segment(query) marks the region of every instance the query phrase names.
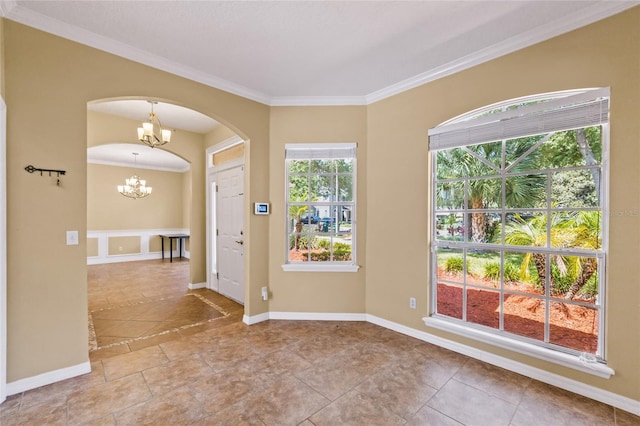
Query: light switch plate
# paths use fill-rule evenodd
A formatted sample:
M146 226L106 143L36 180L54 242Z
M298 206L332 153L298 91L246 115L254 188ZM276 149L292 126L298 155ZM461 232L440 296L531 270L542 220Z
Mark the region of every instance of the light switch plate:
M78 231L67 231L66 234L66 244L69 245L77 245L79 244L78 237Z

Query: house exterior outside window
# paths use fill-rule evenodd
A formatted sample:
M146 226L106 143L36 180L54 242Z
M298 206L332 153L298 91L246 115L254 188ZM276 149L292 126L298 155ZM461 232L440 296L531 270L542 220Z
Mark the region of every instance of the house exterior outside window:
M358 269L356 262L356 143L316 143L314 144L289 144L285 145L286 171L286 261L283 270L306 271L354 271Z
M608 127L609 89L597 89L548 94L514 100L490 106L449 121L429 131L432 171L430 312L426 324L536 356L563 359L574 358L596 370L606 364L604 341L605 277L607 242L608 172Z

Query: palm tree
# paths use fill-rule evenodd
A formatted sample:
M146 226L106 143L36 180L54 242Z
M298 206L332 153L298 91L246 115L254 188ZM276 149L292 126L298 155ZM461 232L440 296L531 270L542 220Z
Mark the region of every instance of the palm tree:
M520 215L516 215L511 222L506 225L505 230L505 243L511 245L541 247L547 247L547 219L546 215L542 214L527 220L523 219ZM524 255L521 265L520 276L526 280L530 280L530 274L529 269L533 261L535 267L539 278L539 283L544 293L546 290L546 254L538 252L529 252ZM564 226L559 222L563 220L559 215L554 215L551 224L551 236L550 240L551 246L557 247L562 246L566 246L566 241L570 238ZM569 266L566 258L559 255L553 255L550 257L562 275L567 273ZM553 278L551 275L550 280L550 289L554 288Z
M576 213L564 214L554 214L550 228L551 234L550 242L552 247L566 247L596 250L601 247L600 211L581 211ZM545 247L547 243L547 224L546 215L538 215L526 221L517 215L505 228L505 244L540 247ZM595 258L590 257L551 255L552 260L562 276L576 277L564 295L564 299L571 300L577 294L597 271L597 262ZM526 253L521 263L520 276L525 280L530 280L529 267L533 261L539 277L539 282L544 292L546 288L546 255L542 253ZM553 276L550 276L550 290L554 290Z
M600 211L579 211L573 218L571 225L573 233L573 247L593 250L597 250L601 248L601 236L600 215ZM584 258L576 256L575 264L576 268L576 278L563 297L568 300L572 300L575 296L584 286L597 271L598 266L596 258L592 257L586 257Z
M444 184L439 184L436 196L441 205L455 204L462 206L461 194L463 182L459 180L446 181L446 179L467 178L467 195L471 226L470 239L476 243L486 242L487 213L478 210L499 207L502 203L502 171L506 169L511 173L539 170L539 156L534 148L546 141L547 137L529 137L506 141L494 142L439 151L437 155L437 180L444 180ZM506 206L524 208L537 206L544 200L545 188L545 178L541 175L533 173L529 174L517 174L505 179ZM450 198L453 192L454 198ZM448 195L449 199L444 198Z

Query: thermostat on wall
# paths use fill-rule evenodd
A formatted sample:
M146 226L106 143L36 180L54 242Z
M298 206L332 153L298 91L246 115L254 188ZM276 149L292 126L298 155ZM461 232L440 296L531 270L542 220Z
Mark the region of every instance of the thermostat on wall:
M254 214L257 215L267 215L270 213L269 208L269 203L265 203L257 202L255 203L254 204Z

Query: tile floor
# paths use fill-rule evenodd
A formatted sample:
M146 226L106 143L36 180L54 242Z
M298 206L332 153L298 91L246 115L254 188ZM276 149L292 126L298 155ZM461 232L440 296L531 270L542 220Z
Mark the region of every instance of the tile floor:
M374 425L640 425L640 417L368 323L357 322L269 321L251 326L242 324L243 307L208 290L195 291L228 312L228 316L195 326L118 344L90 352L92 373L11 396L0 407L0 425L6 425ZM185 294L189 262L148 261L131 264L102 265L89 268L90 309L101 309Z

